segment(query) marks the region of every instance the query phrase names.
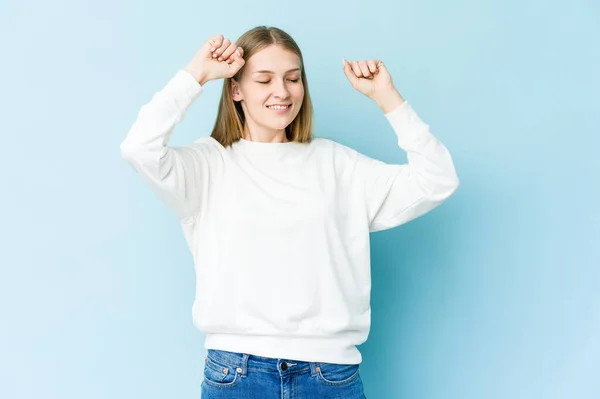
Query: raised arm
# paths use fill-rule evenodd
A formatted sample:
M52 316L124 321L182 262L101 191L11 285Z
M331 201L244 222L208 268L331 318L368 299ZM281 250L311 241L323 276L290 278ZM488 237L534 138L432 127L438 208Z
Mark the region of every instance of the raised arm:
M190 219L197 211L202 193L203 183L208 172L207 157L203 156L202 147L170 147L168 143L175 126L183 119L188 108L203 90L199 83L186 71L180 70L172 78L163 89L154 94L151 100L142 106L135 121L120 146L122 156L144 179L162 202L174 211L181 220Z
M421 120L409 103L405 101L394 86L391 76L381 60L351 61L343 60L345 74L355 89L375 101L382 110L396 133L399 147L407 152L408 163L400 165L387 163L356 153L356 161L354 167L358 182L363 185L366 208L370 232L388 229L410 221L428 212L440 204L455 192L460 184L451 156L447 149L431 132L429 126Z
M192 221L198 213L207 192L211 144L207 141L179 147L170 147L168 142L176 124L182 120L191 104L196 100L203 91L203 84L211 80L231 76L244 65L243 54L236 46L219 34L206 42L184 69L178 71L162 89L154 94L151 100L141 107L137 117L120 147L122 157L139 172L162 202L174 211L182 222ZM213 54L220 56L221 61L214 59Z
M390 164L358 154L355 170L364 184L364 192L369 221L369 230L373 232L392 228L410 221L428 212L442 203L456 191L459 185L459 180L449 151L431 132L429 126L421 120L409 103L405 101L390 112L385 114L398 138L398 146L406 151L408 164Z

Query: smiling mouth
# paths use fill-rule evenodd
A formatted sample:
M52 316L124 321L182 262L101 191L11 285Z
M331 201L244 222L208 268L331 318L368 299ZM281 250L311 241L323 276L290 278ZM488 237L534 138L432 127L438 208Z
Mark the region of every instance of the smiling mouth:
M292 104L287 104L289 105L268 105L267 108L272 109L278 110L277 109L281 110L286 109L292 106L290 105Z

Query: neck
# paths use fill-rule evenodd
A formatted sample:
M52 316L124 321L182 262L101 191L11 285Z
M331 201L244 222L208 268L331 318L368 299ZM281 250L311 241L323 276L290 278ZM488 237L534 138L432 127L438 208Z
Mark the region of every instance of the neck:
M286 134L285 129L281 130L269 131L256 131L251 133L246 124L244 127L243 137L245 140L258 142L275 143L281 143L288 142Z

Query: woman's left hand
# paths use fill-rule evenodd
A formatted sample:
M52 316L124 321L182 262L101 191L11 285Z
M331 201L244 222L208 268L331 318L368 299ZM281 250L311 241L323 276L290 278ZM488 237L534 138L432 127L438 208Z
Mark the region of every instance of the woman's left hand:
M344 73L354 88L363 94L372 99L380 93L394 92L396 90L393 83L391 76L382 61L378 60L371 60L353 61L349 62L343 59L344 67Z

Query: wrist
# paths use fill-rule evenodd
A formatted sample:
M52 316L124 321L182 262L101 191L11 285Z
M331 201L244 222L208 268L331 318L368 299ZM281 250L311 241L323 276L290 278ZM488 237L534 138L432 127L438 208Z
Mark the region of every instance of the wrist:
M184 68L184 69L193 76L196 81L202 86L209 81L209 80L206 75L203 71L199 71L189 66L188 66Z
M404 103L405 101L400 94L396 89L393 89L377 93L371 97L377 104L382 110L386 114L390 112L396 108Z

